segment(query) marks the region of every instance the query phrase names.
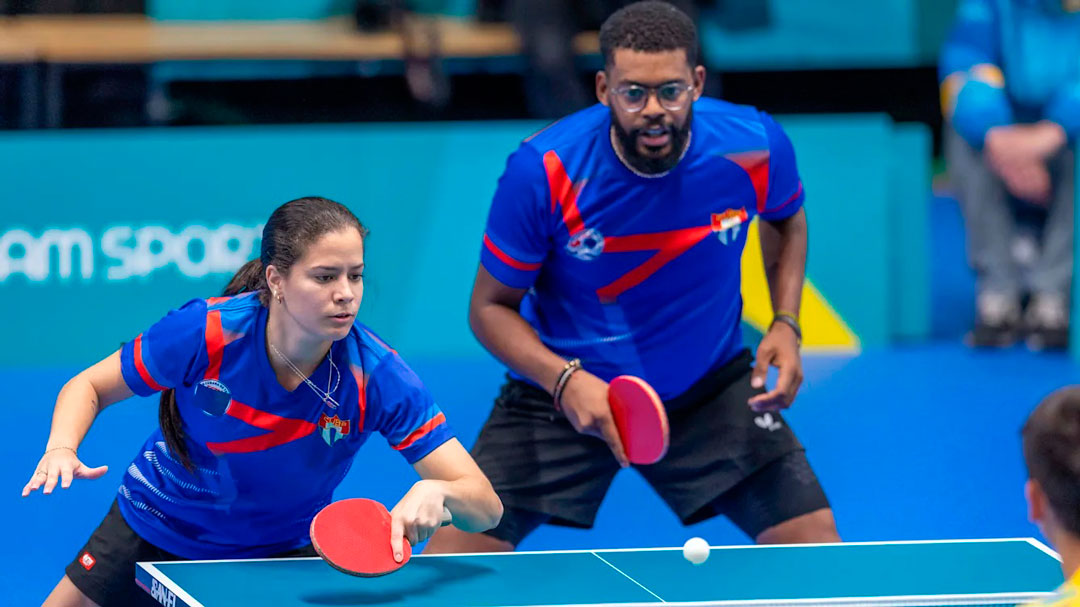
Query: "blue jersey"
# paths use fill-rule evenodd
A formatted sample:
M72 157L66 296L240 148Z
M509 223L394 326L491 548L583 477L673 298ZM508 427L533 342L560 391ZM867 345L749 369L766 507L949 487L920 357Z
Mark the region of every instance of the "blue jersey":
M119 506L126 521L142 538L167 551L191 559L260 557L307 545L311 518L332 500L332 492L347 474L357 450L373 432L379 432L411 464L454 436L430 394L401 358L368 329L357 322L347 337L333 343L328 357L309 378L322 389L329 387L336 404L325 400L303 382L290 393L278 381L268 359L265 334L268 311L251 293L234 297L192 301L171 313L121 348L124 381L137 394L145 396L173 387L183 424L184 440L195 469L188 472L166 446L160 428L151 434L128 469L119 491Z
M689 146L682 160L666 176L640 177L621 163L610 143L610 110L600 104L571 115L528 139L510 156L490 210L481 253L481 265L505 286L527 289L520 313L536 330L542 342L561 356L581 359L585 368L605 380L624 373L645 378L665 398L676 396L711 369L732 359L742 347L740 265L749 222L756 214L769 221L789 217L801 208L804 196L790 140L771 117L755 109L706 98L695 102Z

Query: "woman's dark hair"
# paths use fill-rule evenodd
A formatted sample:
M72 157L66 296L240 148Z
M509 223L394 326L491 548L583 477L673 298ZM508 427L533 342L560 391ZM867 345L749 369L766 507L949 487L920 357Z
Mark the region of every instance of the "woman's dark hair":
M678 8L669 3L656 0L646 0L628 5L616 11L604 21L599 32L599 45L606 67L613 66L615 49L626 49L651 53L684 49L689 66L696 67L698 59L698 41L696 28L692 20Z
M257 292L262 305L268 305L269 300L265 276L267 267L273 265L284 275L301 258L310 245L326 234L352 228L357 230L363 239L369 232L350 210L340 203L322 197L304 197L284 203L274 211L263 227L260 256L244 264L225 286L223 296L231 296L246 292ZM194 466L185 445L182 421L173 388L161 392L159 410L159 421L165 441L171 453L188 471L194 471Z

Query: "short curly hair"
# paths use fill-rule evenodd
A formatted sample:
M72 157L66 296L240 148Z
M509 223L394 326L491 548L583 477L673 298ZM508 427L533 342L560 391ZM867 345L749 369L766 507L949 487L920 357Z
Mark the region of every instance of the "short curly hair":
M1031 414L1022 429L1022 449L1030 477L1038 482L1046 496L1053 512L1067 531L1076 536L1080 536L1080 386L1070 386L1058 390L1046 397Z
M657 52L684 49L690 67L696 66L698 59L698 41L696 28L692 20L683 12L671 4L657 0L643 0L621 8L608 17L602 25L599 34L600 49L607 67L613 64L613 54L616 49L627 49L646 52Z

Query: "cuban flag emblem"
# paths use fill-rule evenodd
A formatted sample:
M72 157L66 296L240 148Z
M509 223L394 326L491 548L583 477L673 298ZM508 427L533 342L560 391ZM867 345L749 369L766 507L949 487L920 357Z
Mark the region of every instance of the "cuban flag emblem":
M331 417L326 415L326 413L322 413L318 425L321 430L321 434L324 440L329 446L333 446L336 441L350 433L350 421L340 419L336 414Z
M717 234L718 239L726 246L736 241L740 233L742 225L750 218L744 206L743 207L738 209L729 209L721 213L713 213L711 216L711 227L713 232Z

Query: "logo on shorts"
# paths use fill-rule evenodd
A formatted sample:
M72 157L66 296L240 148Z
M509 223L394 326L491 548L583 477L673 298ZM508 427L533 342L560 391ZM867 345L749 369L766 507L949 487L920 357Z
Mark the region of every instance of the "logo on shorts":
M745 207L737 209L729 209L721 213L713 213L711 216L711 227L713 232L717 234L718 239L725 245L735 242L740 233L742 224L748 221L749 217Z
M322 413L318 424L325 442L331 446L339 439L350 433L350 421L341 419L335 414L332 418Z
M779 429L783 426L780 421L775 419L770 413L767 412L762 415L754 418L755 424L762 429L766 429L772 432Z
M92 569L96 563L96 559L88 552L84 552L79 558L79 562L88 572Z
M596 259L603 252L604 246L604 237L599 231L590 228L572 235L567 243L565 248L570 254L579 259L585 261L590 261Z

